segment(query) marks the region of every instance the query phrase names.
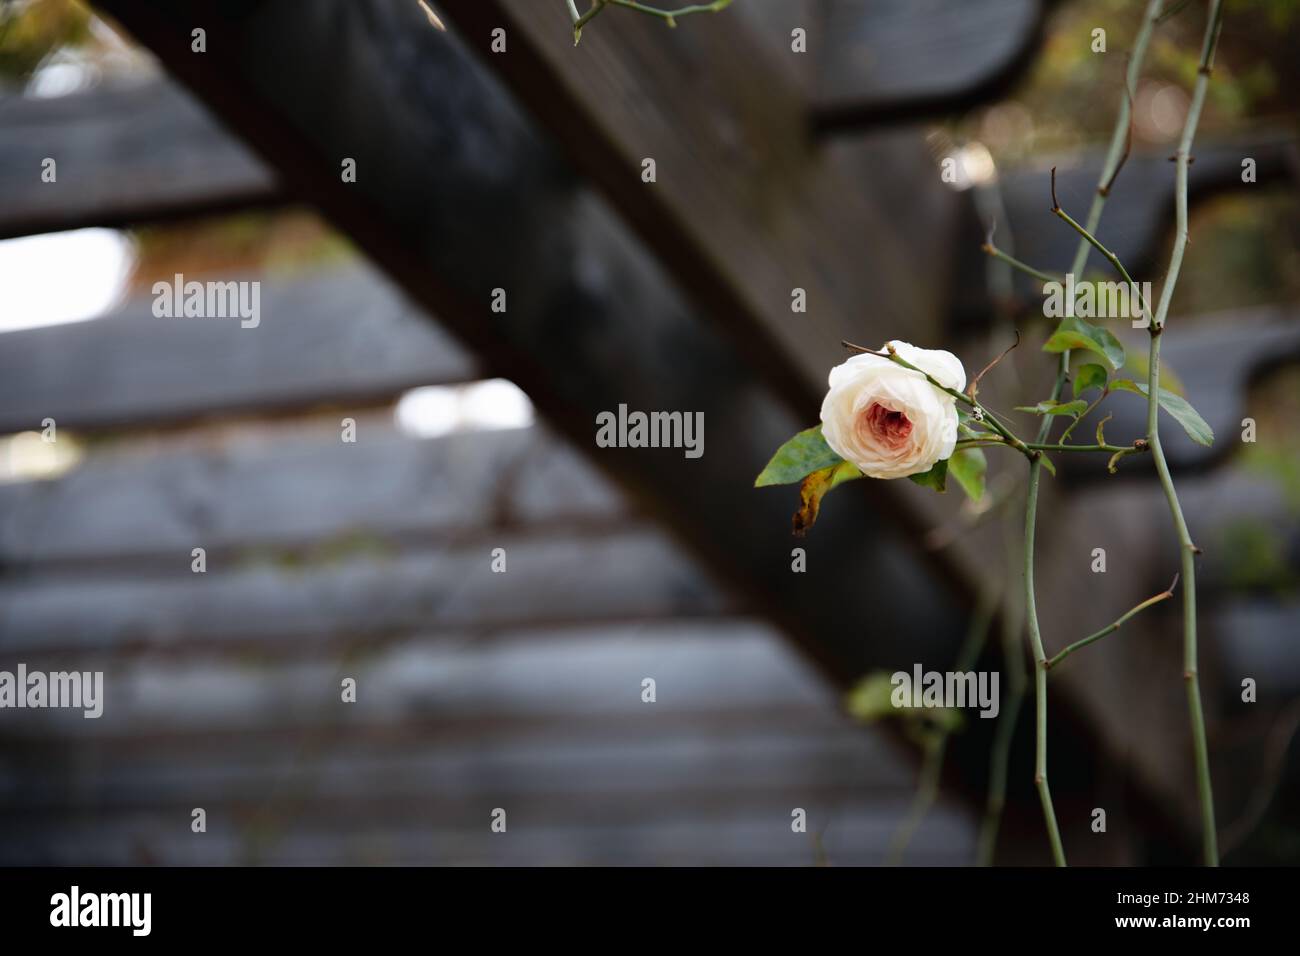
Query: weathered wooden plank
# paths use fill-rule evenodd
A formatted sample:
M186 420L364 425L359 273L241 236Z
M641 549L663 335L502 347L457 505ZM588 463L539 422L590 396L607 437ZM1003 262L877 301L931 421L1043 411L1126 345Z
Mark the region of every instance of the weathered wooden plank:
M425 305L523 388L556 426L674 526L723 577L767 601L804 641L805 648L845 681L887 657L913 661L929 647L948 647L959 628L942 593L930 582L915 553L863 538L888 532L860 489L842 496L840 517L808 544L816 574L790 573L789 495L751 493L752 478L774 448L813 414L811 378L802 410L793 415L779 398L799 379L788 371L763 376L695 312L600 203L578 185L563 159L469 58L454 36L431 30L417 5L387 0L363 6L331 0L306 6L281 0L231 10L204 4L185 15L138 0L105 0L101 4L212 104ZM709 444L702 458L686 459L676 451L592 447L595 415L624 403L632 408L685 410L705 414ZM772 132L797 120L753 88L754 65L727 51L730 32L725 29L706 42L726 54L748 114L777 116ZM875 281L845 307L888 301L896 277L909 304L919 288L885 242ZM204 63L177 51L192 18L212 12ZM813 204L840 216L859 191L835 189ZM358 182L340 183L336 166L340 155L357 157ZM797 236L825 229L802 205ZM491 313L492 289L506 288L511 302L505 313ZM805 248L798 273L815 277L825 270ZM442 6L453 17L498 4ZM715 202L689 210L693 222L707 220ZM528 49L520 32L502 66ZM853 230L855 247L871 217L865 210ZM689 163L655 185L690 178ZM698 273L694 287L729 285ZM861 269L836 273L857 284ZM661 29L647 45L664 51ZM777 311L790 308L786 286ZM769 184L749 179L761 196Z
M300 731L314 725L333 730L419 721L465 721L493 718L620 717L654 723L666 711L701 715L745 708L751 715L765 705L787 711L800 706L809 716L838 714L836 698L760 622L730 618L704 622L663 620L505 633L490 642L465 641L453 625L439 639L413 639L371 649L362 643L350 657L308 647L300 656L264 661L200 656L162 659L114 657L111 647L86 647L84 659L105 664L106 716L93 721L58 710L8 711L5 729L63 733L73 739L146 732L164 723L173 731L248 730L282 722ZM340 705L338 676L343 670L358 677L358 702ZM642 701L642 679L654 677L658 696L654 707ZM631 737L626 726L615 733Z
M98 320L2 334L0 352L0 432L40 428L43 418L53 417L60 428L91 429L181 421L208 414L290 408L324 402L385 400L410 387L475 378L478 364L388 281L363 264L330 272L262 282L260 323L243 329L238 319L155 317L152 298L139 298Z
M1041 0L968 0L956 4L942 0L880 0L866 5L857 0L821 0L819 20L809 27L810 58L817 63L816 91L813 104L813 127L826 132L857 129L885 122L914 121L932 116L958 113L1003 93L1027 70L1041 48L1046 4Z
M7 133L0 141L0 238L93 226L125 226L156 219L203 214L282 202L285 198L274 175L188 94L170 83L153 78L56 98L3 97L0 101L0 125ZM42 180L43 162L48 158L56 161L57 180L51 184Z
M894 815L833 805L811 818L830 825L822 839L824 854L819 854L813 833L791 834L789 806L773 803L764 814L739 817L700 815L652 824L619 826L596 819L575 820L566 825L533 826L509 816L508 837L490 832L491 806L467 809L465 823L457 827L424 820L403 824L388 820L348 827L289 824L264 835L245 836L233 824L218 818L201 837L188 832L188 815L179 821L156 814L139 814L90 823L71 818L53 831L4 828L0 854L6 865L135 865L165 863L176 865L602 865L813 865L822 860L841 865L880 865L897 820ZM958 865L969 861L974 851L974 829L966 817L937 808L908 858L917 864Z
M297 658L268 665L120 660L111 668L109 705L100 721L65 721L48 711L13 712L0 763L0 857L7 861L130 859L134 852L159 860L194 860L170 829L188 826L190 807L204 806L210 828L199 851L206 862L285 862L306 851L319 861L342 858L397 827L424 829L417 850L389 859L443 863L466 852L486 862L642 862L667 852L678 862L816 862L809 842L762 837L732 848L727 830L741 826L788 834L791 808L803 807L836 863L855 853L878 858L910 798L913 774L880 734L847 722L814 674L797 660L770 627L731 619L702 625L677 622L569 632L541 643L527 636L459 646L414 642L349 662L360 683L355 705L337 701L339 665ZM971 821L941 803L916 839L914 861L967 862L971 852ZM455 846L474 840L486 814L496 806L508 807L510 831L543 842L507 859ZM675 831L711 826L721 834L673 849ZM652 706L640 700L640 677L655 674L660 695ZM89 817L98 829L77 847L63 839Z
M278 754L285 748L325 745L398 755L427 746L452 745L471 740L494 746L506 741L530 741L539 745L560 739L598 748L633 736L730 735L745 732L788 732L818 737L834 733L842 720L841 715L811 711L803 702L790 706L765 704L759 709L713 705L700 708L664 708L656 712L651 727L644 713L519 713L503 715L484 712L461 718L412 714L399 721L343 721L281 715L274 723L251 728L237 723L179 726L156 720L148 726L124 725L120 734L102 722L94 727L77 712L42 716L26 710L13 720L3 738L11 761L39 762L52 744L66 748L70 758L127 760L152 755L178 761L238 750L242 756ZM444 633L428 640L489 643L491 639L467 633ZM544 627L535 631L515 630L511 637L544 639L554 632ZM617 634L626 622L592 625L595 640L606 626ZM337 700L336 681L330 685L330 701ZM700 620L682 620L682 625L700 625ZM54 661L31 654L31 661ZM562 630L572 631L575 626L567 623Z
M16 576L0 581L0 652L11 658L19 654L146 649L193 651L204 646L256 648L268 652L306 639L361 646L368 640L439 629L463 629L478 632L525 624L718 613L728 605L715 586L658 531L632 525L599 535L556 532L532 536L504 532L467 541L395 551L364 537L341 542L334 551L304 562L272 552L209 562L206 574L191 573L189 551L177 551L171 569L141 575L127 564L60 575ZM493 548L506 549L506 573L492 571Z
M399 755L379 755L354 743L316 742L264 751L253 761L240 751L218 752L206 750L151 759L146 755L118 757L110 763L92 761L90 749L72 739L59 743L66 750L58 760L39 764L8 760L0 776L0 803L7 813L29 814L85 807L104 812L134 807L193 806L196 798L227 806L263 802L277 781L300 781L310 792L288 801L344 805L419 797L442 802L443 808L507 794L556 807L575 802L611 804L613 800L674 802L697 806L713 795L789 793L869 788L874 799L905 799L914 784L913 774L882 739L846 726L827 736L761 731L712 736L707 733L659 735L647 719L636 733L598 743L549 740L520 742L505 738L488 748L464 744L441 747L415 744Z
M544 427L464 433L419 440L397 431L390 418L358 417L355 443L343 443L333 422L317 423L304 435L302 424L247 427L194 442L93 452L70 473L54 480L0 486L0 565L13 572L52 562L173 564L195 547L204 547L212 559L270 549L305 552L336 549L341 542L364 539L383 547L546 526L574 530L587 526L613 527L631 511L623 495Z
M707 314L732 332L738 348L770 369L793 364L801 374L782 389L811 410L829 367L842 359L841 339L885 340L901 315L918 341L938 333L942 293L932 258L923 268L919 254L944 233L958 201L924 166L921 137L865 147L854 142L825 150L808 140L805 92L790 80L788 27L772 42L758 22L730 10L723 16L695 19L689 37L668 33L648 18L607 15L590 27L578 48L551 10L530 0L449 0L441 9L563 147L576 166L612 197L620 212ZM889 194L898 192L903 178L916 233L889 216ZM488 53L492 26L505 25L515 45L507 56ZM656 182L643 183L640 170L646 157L656 161ZM792 291L806 292L807 312L792 312ZM863 166L874 166L878 175L863 176ZM700 78L707 76L707 95L701 95Z

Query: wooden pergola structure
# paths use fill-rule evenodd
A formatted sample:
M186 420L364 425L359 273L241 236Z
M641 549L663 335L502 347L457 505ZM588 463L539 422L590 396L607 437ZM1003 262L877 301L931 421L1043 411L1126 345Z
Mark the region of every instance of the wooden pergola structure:
M0 236L303 204L321 211L376 267L271 287L256 337L196 328L164 333L136 307L109 321L18 333L0 355L0 431L34 428L44 416L86 433L183 424L219 415L382 403L415 386L499 376L520 384L545 418L547 433L524 440L476 437L473 466L447 442L435 450L386 439L367 448L367 464L344 470L310 447L211 465L192 455L159 472L103 469L45 486L0 488L0 560L9 572L0 648L7 654L121 650L184 619L188 640L215 653L250 644L288 656L323 634L361 654L365 636L420 629L506 630L520 623L743 616L787 637L834 687L917 660L944 667L961 639L965 610L987 582L989 534L978 531L939 551L923 546L926 531L953 521L953 503L895 484L861 482L836 495L835 514L802 543L790 540L788 496L750 491L754 474L782 439L814 419L826 371L842 357L841 340L985 343L992 308L978 248L982 228L967 195L945 187L920 135L899 123L961 109L1003 92L1036 53L1048 5L1035 0L982 0L939 20L932 3L882 4L872 13L847 0L748 1L670 32L648 19L608 16L574 48L560 5L527 0L441 0L450 33L433 31L414 0L205 0L185 5L99 0L94 5L158 57L170 78L43 102L0 102L0 170L35 169L43 155L61 157L58 193L0 180ZM1091 806L1117 806L1155 859L1184 853L1191 798L1168 785L1187 769L1177 682L1152 693L1150 676L1177 659L1172 646L1129 641L1061 676L1052 777L1068 832L1084 834ZM53 575L60 562L103 560L129 534L139 561L164 562L199 530L222 537L199 508L128 529L102 517L107 503L165 502L186 486L210 505L256 484L272 461L277 483L295 482L316 510L245 515L218 546L234 552L259 537L316 540L358 521L405 540L451 524L460 530L437 558L402 556L377 577L328 576L295 592L260 592L253 577L158 590L62 585ZM1066 471L1053 494L1065 516L1048 534L1041 560L1047 631L1066 635L1168 583L1165 557L1146 555L1135 533L1158 490L1126 478L1105 485ZM1267 364L1300 354L1300 331L1286 315L1233 315L1259 334L1170 341L1169 360L1189 377L1209 377L1197 404L1217 428L1236 421L1245 383ZM594 416L620 405L704 412L705 456L593 446ZM1134 157L1113 202L1118 252L1139 263L1163 240L1162 157ZM1043 173L1021 170L1002 182L1011 228L1049 258L1069 259L1071 237L1051 235ZM522 531L508 595L462 569L501 534L542 525L571 544L529 565ZM982 802L990 729L977 722L954 742L948 780L974 807ZM1041 859L1027 761L1015 760L1006 859ZM1204 195L1228 182L1241 150L1225 146L1197 156L1195 190ZM1295 174L1292 142L1258 143L1261 180ZM1079 860L1129 861L1137 844L1076 837ZM1061 200L1084 202L1096 174L1086 162L1060 175ZM1079 587L1090 548L1105 547L1124 567ZM797 25L826 55L799 57L786 42ZM1191 444L1169 450L1180 466L1213 471ZM433 718L399 731L423 739L453 732ZM1208 482L1189 489L1189 511L1220 493ZM172 731L156 726L123 745L143 749ZM481 489L505 473L516 490L490 499ZM808 573L791 573L793 546L807 548ZM1100 526L1090 505L1102 494L1114 519ZM805 290L807 312L791 312L792 290ZM339 176L344 159L356 160L356 182ZM193 29L205 30L206 52L192 51ZM655 159L655 182L642 180L643 159ZM506 52L491 49L495 29L505 30ZM506 290L506 311L491 309L495 290Z

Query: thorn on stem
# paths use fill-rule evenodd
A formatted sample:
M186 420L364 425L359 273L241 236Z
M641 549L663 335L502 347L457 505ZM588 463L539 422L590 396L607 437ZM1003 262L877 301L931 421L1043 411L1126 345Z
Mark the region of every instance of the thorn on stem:
M1052 212L1058 212L1061 208L1057 199L1056 190L1056 168L1054 165L1051 170L1051 180Z

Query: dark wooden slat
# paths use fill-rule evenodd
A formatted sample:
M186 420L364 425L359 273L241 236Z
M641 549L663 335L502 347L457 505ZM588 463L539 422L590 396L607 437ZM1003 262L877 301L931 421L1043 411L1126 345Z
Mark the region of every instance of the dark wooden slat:
M323 402L386 400L408 388L475 378L477 364L398 290L371 269L359 266L292 279L272 279L262 283L260 325L242 329L237 318L158 318L152 313L153 298L138 298L99 320L0 334L0 432L39 428L44 417L53 417L60 428L95 429L183 421L208 414L291 408ZM222 277L221 281L262 281L258 276Z
M107 667L105 716L95 721L54 709L7 713L6 730L62 734L71 741L149 732L165 721L169 731L252 730L282 721L300 731L313 727L331 731L414 722L528 718L593 722L585 734L606 733L608 738L635 736L634 721L643 721L647 730L666 712L705 715L744 710L751 715L766 705L789 713L803 707L807 718L838 715L837 701L761 622L730 618L708 622L663 620L504 634L491 642L459 641L453 624L440 640L408 640L346 658L322 648L255 666L245 660L216 656L164 659L113 657L111 646L86 647L87 654ZM339 702L339 671L358 677L358 703L344 707ZM641 701L641 680L653 676L660 687L654 706ZM633 722L609 732L600 723L611 716Z
M338 430L327 423L305 436L282 427L245 428L218 445L92 453L69 474L57 480L0 486L0 566L36 574L44 564L144 562L167 566L201 545L215 562L266 549L306 552L335 550L350 539L383 547L476 535L480 537L543 524L553 528L612 527L630 511L623 497L598 473L543 428L462 433L422 441L400 434L390 422L359 419L356 444L341 442Z
M652 824L617 825L590 818L565 825L528 826L526 815L510 817L506 835L489 832L491 804L465 811L472 821L458 827L422 820L404 824L389 820L360 825L342 832L338 826L291 826L252 842L224 819L210 821L208 833L199 836L189 833L187 815L179 820L154 814L138 814L90 824L72 819L53 831L5 829L0 846L6 865L122 865L166 862L175 865L338 865L395 864L418 865L814 865L819 857L811 835L790 833L790 806L773 804L766 813L733 819L726 815L699 815ZM880 865L897 818L872 810L828 806L812 819L832 824L823 840L828 861L845 865ZM974 850L970 823L962 816L936 809L911 862L951 866L968 862Z
M964 0L960 4L941 0L821 0L820 21L809 30L818 68L813 114L814 127L824 132L847 131L887 122L913 122L931 116L959 113L1003 93L1026 71L1041 48L1046 3L1041 0Z
M117 662L109 688L112 704L98 722L62 721L47 711L24 711L6 725L5 757L0 762L0 812L6 857L67 852L61 836L90 815L106 832L80 849L82 861L114 852L122 828L162 855L178 851L165 832L186 822L191 805L205 806L213 842L250 862L282 859L308 831L322 856L342 854L358 839L394 826L432 827L453 841L472 837L493 805L509 808L512 833L564 829L564 847L545 847L552 864L577 853L633 863L661 850L658 837L706 820L725 830L741 821L789 824L790 808L804 806L818 831L831 824L844 841L846 823L869 813L877 822L839 848L878 855L910 798L913 775L882 736L845 720L810 670L799 664L772 629L741 619L701 625L677 622L557 633L541 643L529 637L459 646L412 642L346 664L318 657L289 659L270 667L208 662ZM970 823L941 804L918 837L916 858L965 862L970 854ZM805 862L806 843L760 839L747 850L752 861ZM341 706L335 690L340 669L358 675L357 704ZM710 840L673 851L682 861L706 861L721 848ZM640 701L640 676L649 672L659 681L659 700L652 705ZM471 730L472 719L489 712L495 721Z
M470 739L495 746L507 741L529 741L539 744L561 740L597 747L634 736L708 735L784 731L816 736L834 733L842 720L841 715L811 711L804 702L791 706L765 705L759 709L718 707L715 703L703 708L668 708L655 711L652 728L643 712L474 714L458 719L439 716L404 715L401 721L328 721L307 716L301 719L283 717L253 729L237 723L171 726L155 719L149 726L125 724L122 733L114 733L111 725L95 724L65 710L52 717L27 710L9 726L3 738L9 758L15 762L39 762L51 745L66 746L71 759L82 753L89 759L133 760L150 755L176 761L237 749L244 756L275 753L308 743L399 755L424 746L453 745ZM624 621L593 625L598 640L600 633L619 634L628 624ZM547 637L553 630L511 631L513 638ZM436 637L469 643L473 636L452 634ZM701 621L675 621L683 626L698 626ZM334 681L330 686L330 701L337 700ZM664 622L643 622L651 627ZM312 646L324 652L320 642Z
M543 642L529 638L455 646L415 641L345 664L300 656L268 667L230 662L116 662L104 718L66 722L51 712L24 711L7 723L0 775L0 858L107 860L134 849L166 857L182 848L167 831L186 824L191 806L207 809L210 836L201 853L228 852L247 862L285 860L310 843L321 859L335 858L392 827L428 828L411 860L437 861L456 844L472 840L492 806L508 807L511 834L555 834L513 862L640 861L667 851L679 861L813 862L806 839L775 839L788 830L791 807L805 807L814 829L835 828L836 851L879 854L910 799L912 773L879 733L847 722L810 670L799 663L771 629L756 622L731 620L702 625L678 622L560 633ZM968 861L972 822L940 804L917 838L914 860ZM674 833L710 823L723 835L669 850ZM359 676L358 703L342 706L335 690L341 668ZM63 837L90 816L102 830L73 851ZM730 848L727 831L765 823L770 835ZM653 706L640 701L640 677L648 672L659 680L660 698Z
M50 99L33 99L13 96L0 99L0 127L6 131L0 142L0 238L90 226L125 226L149 220L202 214L279 203L283 198L273 174L191 97L172 84L153 79ZM48 184L41 181L42 163L48 157L57 162L57 182Z
M549 534L540 538L501 534L495 539L392 553L363 539L338 554L300 566L272 554L223 567L209 561L207 574L191 573L188 551L177 553L173 571L141 575L124 566L32 579L10 578L0 586L0 651L13 660L20 654L151 648L191 651L205 646L274 649L277 642L312 639L340 644L431 629L486 630L524 624L717 613L727 605L714 586L657 531L633 526L621 533L598 536ZM493 547L507 549L507 573L491 571Z
M358 746L283 747L251 762L243 754L202 751L155 760L122 758L98 764L89 760L90 751L69 740L61 759L39 766L13 763L12 770L0 774L0 804L9 812L33 813L92 806L99 811L181 805L206 798L229 806L265 801L278 778L298 778L311 792L303 796L319 804L360 804L368 800L416 797L472 803L492 792L548 803L554 810L584 795L608 806L615 799L649 799L692 806L711 794L776 793L812 789L868 787L874 799L906 799L913 784L913 774L881 740L849 726L827 736L767 732L661 737L647 719L640 732L599 746L558 741L498 742L490 748L413 746L399 757L377 756Z

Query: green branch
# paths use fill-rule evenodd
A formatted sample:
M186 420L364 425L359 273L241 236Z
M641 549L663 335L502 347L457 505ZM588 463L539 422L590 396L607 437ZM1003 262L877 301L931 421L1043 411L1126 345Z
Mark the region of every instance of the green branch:
M1063 283L1063 277L1054 275L1037 269L1009 255L998 248L989 240L980 248L988 255L1027 275L1046 283L1050 282Z
M1119 629L1124 623L1145 609L1172 597L1180 577L1176 576L1168 589L1138 604L1109 625L1090 635L1069 645L1044 663L1044 669L1050 669L1076 651L1105 637Z
M1154 28L1159 21L1164 0L1148 0L1140 27L1135 38L1125 77L1125 95L1121 102L1106 158L1086 221L1086 232L1096 234L1110 190L1127 155L1131 140L1132 94L1140 77L1147 50ZM1082 278L1091 245L1087 240L1080 240L1070 272L1078 278Z
M1052 213L1072 227L1081 236L1083 241L1097 250L1109 261L1119 274L1132 289L1140 289L1117 256L1099 241L1088 228L1079 223L1059 206L1056 197L1055 189L1056 167L1051 168L1051 185L1053 204ZM1151 312L1149 304L1142 295L1143 314L1151 325Z
M1159 391L1160 345L1173 293L1180 271L1187 241L1188 216L1187 203L1188 170L1191 148L1205 99L1222 22L1222 0L1210 0L1200 62L1191 100L1176 155L1176 218L1174 244L1159 304L1150 328L1148 422L1148 440L1179 541L1183 581L1184 675L1193 743L1193 753L1201 816L1203 860L1209 866L1218 866L1217 834L1204 719L1197 674L1198 664L1195 579L1195 558L1199 551L1192 541L1162 448L1159 433Z

